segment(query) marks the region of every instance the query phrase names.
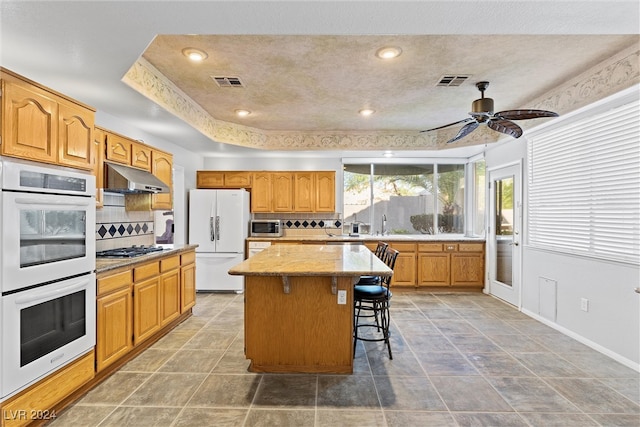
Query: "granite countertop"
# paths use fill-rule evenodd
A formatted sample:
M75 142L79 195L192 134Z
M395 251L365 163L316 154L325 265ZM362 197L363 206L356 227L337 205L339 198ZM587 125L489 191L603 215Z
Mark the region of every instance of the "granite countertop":
M173 245L163 245L164 250L140 256L128 258L96 258L96 273L100 273L124 267L132 267L138 264L142 264L151 261L193 250L198 247L198 245L186 244L177 244Z
M257 276L355 276L368 275L389 276L393 274L392 270L364 246L326 245L308 244L310 245L273 245L230 269L229 274L234 275Z
M403 234L385 235L361 235L357 236L341 235L330 235L309 235L274 237L250 237L246 239L249 241L275 241L279 240L286 241L315 242L360 242L383 241L431 242L436 241L454 241L485 242L485 237L472 237L456 234L441 234L437 235L419 234L413 234L407 235Z

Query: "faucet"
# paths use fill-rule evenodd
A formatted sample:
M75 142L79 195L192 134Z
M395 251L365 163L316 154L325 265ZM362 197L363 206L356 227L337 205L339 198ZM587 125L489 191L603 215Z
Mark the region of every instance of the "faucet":
M384 236L386 233L387 235L386 226L386 220L387 222L386 214L383 214L382 217L382 228L381 226L382 233L380 233Z

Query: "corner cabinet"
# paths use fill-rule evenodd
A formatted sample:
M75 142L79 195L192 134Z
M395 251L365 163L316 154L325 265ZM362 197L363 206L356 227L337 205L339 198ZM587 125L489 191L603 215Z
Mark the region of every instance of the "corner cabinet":
M93 133L96 110L0 67L1 76L2 116L0 154L7 156L86 170L93 170L95 166L95 147Z

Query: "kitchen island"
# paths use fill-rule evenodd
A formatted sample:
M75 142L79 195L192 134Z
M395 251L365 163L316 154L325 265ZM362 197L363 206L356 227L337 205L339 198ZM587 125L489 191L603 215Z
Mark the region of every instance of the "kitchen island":
M342 373L353 373L353 286L361 275L377 275L390 276L394 272L363 245L274 245L231 268L228 274L245 276L245 356L252 361L249 370L253 372Z

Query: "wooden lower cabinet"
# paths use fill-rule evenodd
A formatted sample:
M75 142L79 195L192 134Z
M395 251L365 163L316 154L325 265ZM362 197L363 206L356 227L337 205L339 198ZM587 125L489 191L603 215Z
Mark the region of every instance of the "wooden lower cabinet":
M418 244L418 287L456 287L479 288L484 287L484 243L459 243L440 242L436 243L424 243Z
M100 372L123 357L138 345L161 332L165 326L169 326L181 316L189 311L195 304L195 250L184 252L178 255L168 256L157 261L139 265L110 274L100 274L97 281L98 289L97 301L96 370Z
M181 255L181 266L180 270L181 278L180 309L180 313L183 313L195 305L196 292L195 285L195 252L191 252Z
M97 325L96 348L96 370L100 371L111 364L130 351L133 346L132 337L132 326L133 322L132 299L131 284L120 290L101 297L97 297Z
M177 318L181 313L180 294L181 290L180 277L180 256L175 256L161 261L161 268L162 274L160 278L160 325L163 326Z
M415 249L416 245L413 243L404 243L390 242L390 247L399 251L395 264L393 277L391 282L391 286L414 286L416 282L416 254Z

